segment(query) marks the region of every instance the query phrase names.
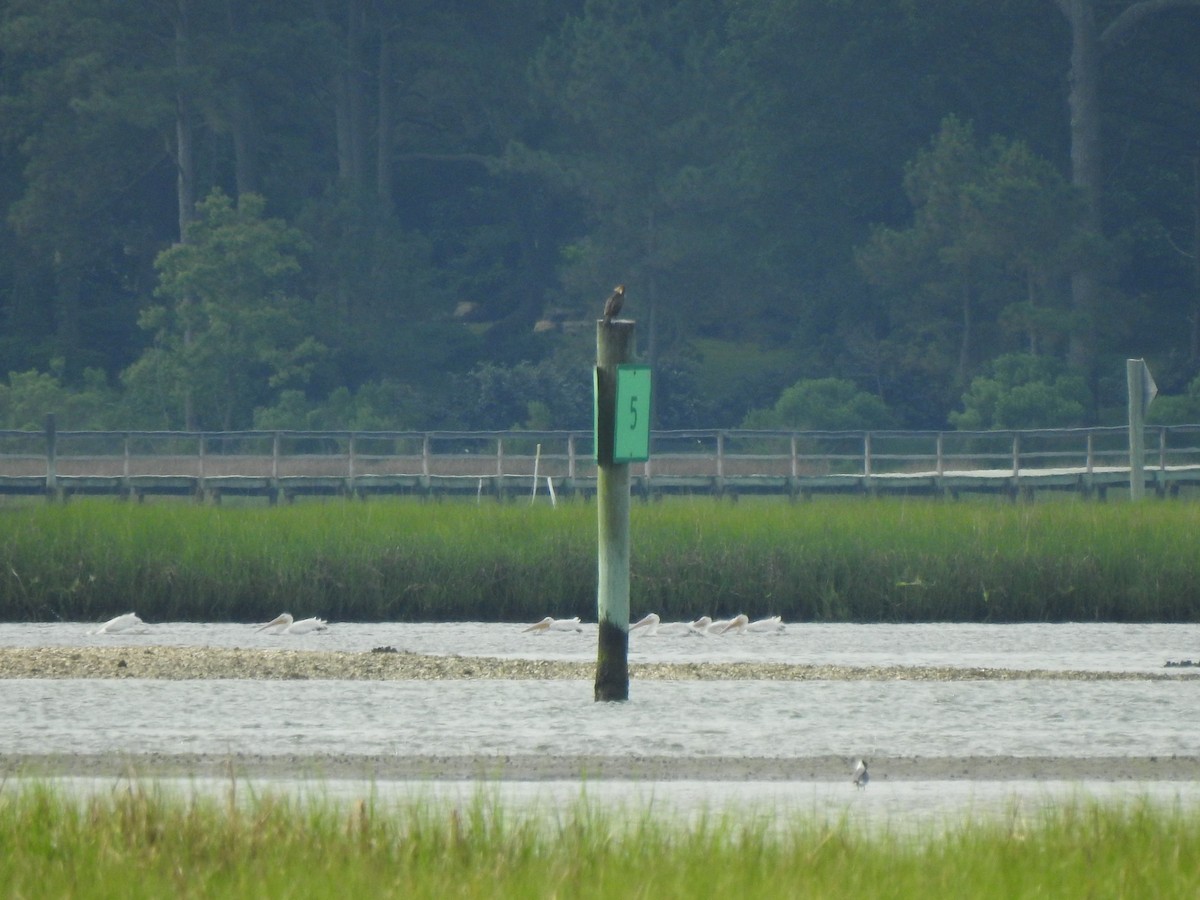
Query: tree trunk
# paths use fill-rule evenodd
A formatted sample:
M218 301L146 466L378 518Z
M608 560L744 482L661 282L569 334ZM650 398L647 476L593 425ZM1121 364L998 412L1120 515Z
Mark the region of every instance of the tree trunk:
M55 275L55 301L54 306L55 334L62 354L69 359L81 345L81 333L80 329L82 280L80 267L77 263L64 259L65 254L56 254Z
M1200 7L1200 0L1141 0L1129 4L1101 31L1096 20L1096 0L1055 0L1069 24L1072 40L1069 99L1072 177L1072 183L1082 191L1085 202L1084 227L1098 236L1103 234L1101 203L1103 187L1101 124L1099 97L1100 63L1103 51L1123 38L1145 17L1171 8ZM1095 318L1100 312L1099 301L1102 281L1098 262L1090 261L1072 275L1073 308L1082 322L1080 329L1072 332L1069 351L1070 363L1090 376L1095 352Z
M1026 279L1027 301L1029 305L1029 321L1027 326L1028 352L1035 357L1039 352L1039 333L1036 321L1037 295L1037 284L1033 267L1028 266L1025 273Z
M1200 154L1193 158L1193 243L1192 258L1194 291L1190 349L1192 360L1200 359Z
M965 389L968 382L968 376L972 349L973 333L973 306L970 280L964 280L961 299L962 313L962 332L960 340L958 366L956 382L961 389Z
M386 213L390 213L392 209L393 174L392 169L392 125L393 119L391 38L386 29L381 29L378 63L378 114L376 172L376 193L382 210Z
M189 40L188 0L177 0L177 15L175 21L175 62L178 85L176 95L176 130L175 151L177 174L177 196L180 242L185 242L187 226L195 217L195 171L191 103L185 83L190 59Z
M1098 93L1100 44L1092 0L1059 0L1059 4L1070 25L1072 40L1069 99L1071 151L1071 181L1082 193L1084 200L1083 225L1086 230L1097 235L1102 234L1100 200L1103 176L1101 158L1101 127ZM1068 356L1072 366L1085 373L1090 373L1094 354L1094 318L1098 311L1100 280L1096 262L1090 261L1073 273L1071 279L1072 305L1081 325L1071 333Z
M231 88L232 92L231 130L235 160L235 177L238 196L258 192L259 186L255 116L249 90L241 79L237 79Z
M334 93L339 170L339 179L354 189L361 189L366 171L365 160L366 138L365 130L366 106L363 81L362 39L365 28L365 8L363 0L347 0L346 29L340 55L342 63L335 75Z
M236 190L238 196L259 191L259 174L257 160L258 145L256 118L251 90L245 76L234 74L229 87L229 117L234 156ZM245 34L246 24L240 19L240 5L230 0L226 5L226 19L227 37L230 42L238 41Z
M655 209L651 206L647 212L646 260L646 316L647 322L646 361L653 368L657 365L658 342L658 331L657 312L658 299L657 255L657 238Z

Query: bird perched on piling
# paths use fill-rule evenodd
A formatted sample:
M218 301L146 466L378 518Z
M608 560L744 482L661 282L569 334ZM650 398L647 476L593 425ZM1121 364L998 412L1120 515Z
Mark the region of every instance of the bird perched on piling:
M613 318L619 314L623 305L625 293L625 286L622 284L616 286L604 305L603 316L605 323L610 322Z

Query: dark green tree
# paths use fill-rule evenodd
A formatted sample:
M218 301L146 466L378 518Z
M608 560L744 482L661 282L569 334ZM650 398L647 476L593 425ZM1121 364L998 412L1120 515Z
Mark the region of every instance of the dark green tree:
M1135 2L1113 2L1109 0L1053 0L1070 26L1070 91L1071 181L1082 192L1086 229L1095 234L1104 234L1103 201L1105 179L1102 96L1102 63L1105 55L1129 39L1145 20L1170 10L1190 7L1200 12L1200 0L1139 0ZM1073 302L1077 318L1091 327L1073 334L1072 361L1075 366L1091 375L1095 360L1097 319L1104 307L1103 296L1105 285L1111 283L1098 259L1092 258L1075 269L1072 279Z
M757 429L784 428L810 430L860 430L883 429L895 426L895 417L877 395L862 391L851 381L835 378L801 380L784 391L771 409L752 411L745 419L743 427Z
M587 320L599 316L601 302L616 282L627 284L628 313L645 322L643 349L653 362L663 331L721 326L747 312L732 305L751 298L732 295L739 273L726 248L738 245L739 208L756 187L748 175L745 149L734 115L738 75L722 44L724 5L712 0L680 0L667 4L636 0L589 0L537 56L533 82L554 126L548 139L517 161L577 193L588 206L588 229L564 251L564 280Z
M1068 370L1064 361L1050 357L1015 353L1002 355L991 361L983 373L975 378L962 399L963 411L950 413L951 423L959 430L1045 428L1061 428L1082 425L1092 402L1083 377Z
M299 232L277 219L263 218L264 200L253 193L242 196L236 207L227 196L217 190L198 206L198 217L188 226L187 241L162 252L155 263L161 278L156 294L166 303L146 309L140 324L154 335L154 344L125 372L124 381L136 407L159 412L161 423L172 427L226 429L250 426L255 408L270 403L280 390L304 383L323 348L306 330L301 308L292 293L305 247Z
M23 188L5 211L24 255L23 275L47 313L40 320L48 326L47 355L65 358L68 378L89 365L113 366L127 362L140 291L149 292L148 262L159 248L156 215L170 216L174 197L173 167L165 150L173 125L173 59L170 52L171 17L161 4L102 0L10 0L0 27L0 54L8 71L0 104L0 129L14 162L21 160Z
M1102 254L1100 239L1084 230L1083 199L1046 161L1034 156L1023 143L997 138L982 148L969 125L949 117L932 143L905 168L905 188L914 207L913 225L903 229L880 227L858 253L859 266L869 281L883 289L892 326L884 351L904 367L923 372L949 396L960 393L981 360L1007 348L1002 332L1021 337L1029 353L1063 350L1062 344L1076 322L1070 311L1066 280L1084 254Z

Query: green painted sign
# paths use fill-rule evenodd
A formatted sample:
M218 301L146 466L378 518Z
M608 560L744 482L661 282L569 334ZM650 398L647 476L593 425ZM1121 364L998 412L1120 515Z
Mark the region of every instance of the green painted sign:
M617 371L613 456L613 462L629 462L649 460L650 419L652 379L650 366L642 365L619 365Z

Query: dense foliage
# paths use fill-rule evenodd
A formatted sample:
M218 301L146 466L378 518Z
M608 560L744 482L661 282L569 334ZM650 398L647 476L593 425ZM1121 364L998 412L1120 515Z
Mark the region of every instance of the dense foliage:
M856 5L834 0L510 0L329 0L306 4L213 0L0 0L0 373L8 373L0 425L25 427L55 406L65 427L587 427L592 323L613 283L625 282L641 348L658 373L657 423L664 427L734 426L754 411L786 418L784 390L835 377L879 401L860 416L916 428L963 422L1007 421L1005 397L981 398L1010 374L1039 373L1012 415L1044 425L1119 421L1126 357L1147 357L1164 394L1182 394L1200 365L1200 0L888 0ZM996 363L1014 353L1046 358L1048 366Z

